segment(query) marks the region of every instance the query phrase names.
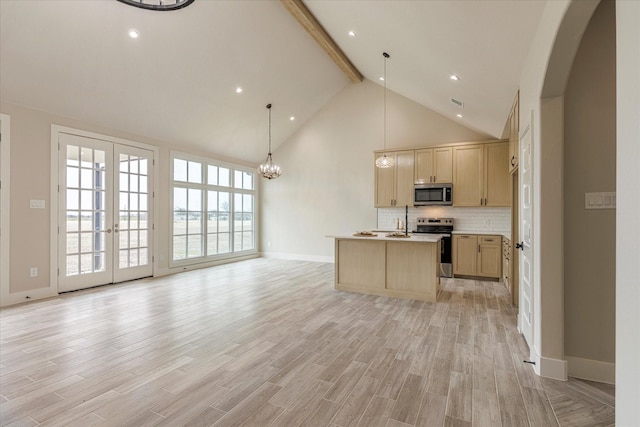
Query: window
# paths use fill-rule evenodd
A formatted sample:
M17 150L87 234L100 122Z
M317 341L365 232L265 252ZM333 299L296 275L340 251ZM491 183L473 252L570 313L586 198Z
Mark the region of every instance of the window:
M244 168L177 153L172 154L172 262L177 263L193 263L206 261L210 259L242 255L256 251L255 214L255 173Z

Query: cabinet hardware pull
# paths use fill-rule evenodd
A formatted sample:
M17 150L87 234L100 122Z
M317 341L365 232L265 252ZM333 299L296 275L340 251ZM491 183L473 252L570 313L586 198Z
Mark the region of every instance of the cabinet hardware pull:
M512 156L510 163L511 163L511 166L515 166L515 156Z
M483 200L481 197L481 207L483 204Z
M478 251L480 254L480 245L478 245Z

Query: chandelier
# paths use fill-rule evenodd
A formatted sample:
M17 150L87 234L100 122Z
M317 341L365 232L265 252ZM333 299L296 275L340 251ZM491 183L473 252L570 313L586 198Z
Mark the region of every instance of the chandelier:
M195 1L193 0L117 0L122 3L141 8L151 10L163 11L174 10L180 9L189 5Z
M257 170L260 175L264 178L269 179L273 179L277 178L281 175L282 171L280 167L275 164L272 159L271 146L271 104L267 104L266 108L267 108L269 113L268 116L269 127L268 142L268 154L266 160L259 166Z

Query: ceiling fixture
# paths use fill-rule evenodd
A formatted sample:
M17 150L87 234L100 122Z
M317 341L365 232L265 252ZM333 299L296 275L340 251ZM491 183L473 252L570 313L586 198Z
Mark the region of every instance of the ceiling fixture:
M241 87L237 87L236 89L236 93L238 93L239 94L243 92L243 89Z
M457 114L456 117L461 118L463 117L462 114Z
M138 30L134 29L130 29L128 33L129 37L135 39L137 39L139 37L139 33Z
M351 37L355 37L356 35L356 33L352 30L348 32L348 35Z
M455 81L459 81L460 79L458 78L460 77L455 74L450 74L450 76L449 76L451 80Z
M192 4L195 0L117 0L120 2L132 6L145 9L151 10L162 11L177 10Z
M282 171L280 167L273 163L271 149L271 104L267 104L266 108L268 109L269 132L268 137L268 155L264 163L261 164L257 170L260 175L264 178L269 179L273 179L277 178L281 175Z
M294 115L293 117L292 115L289 119L290 121L294 121L295 119Z
M386 75L386 69L387 61L390 56L387 52L383 52L384 62L384 75L383 79L384 83L384 114L383 127L384 129L383 134L384 148L386 151L386 118L387 98ZM393 158L390 157L389 158L386 153L376 159L375 163L376 167L381 168L389 168L393 166L395 162Z

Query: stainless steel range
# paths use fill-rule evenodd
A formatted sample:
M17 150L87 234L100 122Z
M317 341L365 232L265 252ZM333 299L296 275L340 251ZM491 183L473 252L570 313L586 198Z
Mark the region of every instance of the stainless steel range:
M442 235L441 250L441 277L452 277L452 246L453 218L423 218L419 217L417 220L416 230L412 233L419 234L437 234Z

